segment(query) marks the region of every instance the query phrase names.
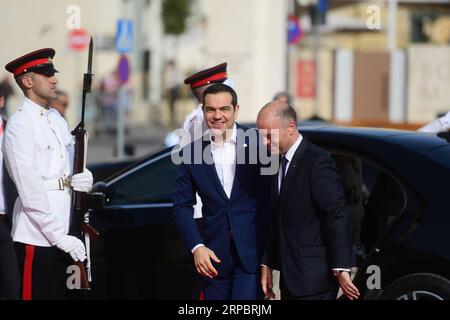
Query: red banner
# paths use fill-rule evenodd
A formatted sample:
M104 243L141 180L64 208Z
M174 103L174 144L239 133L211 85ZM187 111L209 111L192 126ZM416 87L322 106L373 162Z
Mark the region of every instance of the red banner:
M297 86L296 87L296 96L300 98L314 98L316 93L315 82L315 66L314 61L301 60L297 62L296 69Z

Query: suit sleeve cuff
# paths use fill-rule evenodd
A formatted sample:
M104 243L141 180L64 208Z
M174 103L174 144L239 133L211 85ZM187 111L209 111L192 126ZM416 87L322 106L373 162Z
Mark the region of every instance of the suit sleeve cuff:
M200 243L201 244L198 244L191 249L191 253L194 253L195 250L200 247L204 247L204 244Z
M345 268L333 268L332 271L345 271L350 273L351 271L351 269Z

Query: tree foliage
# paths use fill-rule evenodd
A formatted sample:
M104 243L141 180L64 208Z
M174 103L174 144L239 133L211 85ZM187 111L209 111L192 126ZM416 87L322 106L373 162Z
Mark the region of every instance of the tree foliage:
M163 0L162 7L162 17L164 26L164 30L166 34L179 35L185 32L188 17L190 13L191 5L192 0Z

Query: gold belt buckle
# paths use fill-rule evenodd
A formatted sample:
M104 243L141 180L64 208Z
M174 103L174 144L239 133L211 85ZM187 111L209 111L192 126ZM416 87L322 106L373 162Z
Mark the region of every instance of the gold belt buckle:
M70 187L70 179L67 177L63 177L58 180L59 182L59 188L60 190L64 190L66 188Z

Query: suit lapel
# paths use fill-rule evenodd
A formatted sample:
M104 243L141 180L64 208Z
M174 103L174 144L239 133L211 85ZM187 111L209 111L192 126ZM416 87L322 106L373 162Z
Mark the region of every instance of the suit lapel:
M302 141L295 152L290 164L282 187L280 191L280 206L282 206L285 200L287 192L294 179L298 176L300 170L302 170L301 161L307 147L308 141L303 137Z
M210 180L213 185L221 195L223 198L228 200L228 198L223 188L217 173L214 162L209 164L209 163L204 162L204 167ZM207 141L203 141L203 152L204 154L206 147L210 146L210 142L209 140ZM211 153L210 155L212 159L213 158Z
M234 198L238 189L239 178L241 177L244 172L245 168L245 163L238 163L237 159L239 159L239 154L245 153L245 158L247 162L249 160L248 147L248 137L242 135L243 128L239 125L236 125L237 132L236 141L236 149L235 174L233 182L232 190L231 191L230 200Z

